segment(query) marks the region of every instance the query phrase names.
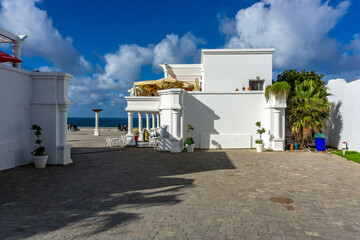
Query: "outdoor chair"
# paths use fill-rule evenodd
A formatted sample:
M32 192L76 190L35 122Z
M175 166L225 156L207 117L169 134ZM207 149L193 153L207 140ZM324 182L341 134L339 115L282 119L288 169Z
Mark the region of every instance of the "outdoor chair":
M118 138L114 138L110 139L111 142L113 147L125 147L126 143L126 137L127 136L123 135Z
M123 134L120 138L120 143L121 147L124 147L126 144L126 136L124 135Z
M106 144L105 142L105 147L112 147L112 140L108 137L106 139L105 137Z
M158 129L151 129L149 135L149 145L156 147L157 147L157 143L159 134L158 133Z
M121 147L121 143L120 138L114 138L113 137L112 142L113 147Z
M158 137L151 137L149 143L149 145L153 146L155 149L157 147Z

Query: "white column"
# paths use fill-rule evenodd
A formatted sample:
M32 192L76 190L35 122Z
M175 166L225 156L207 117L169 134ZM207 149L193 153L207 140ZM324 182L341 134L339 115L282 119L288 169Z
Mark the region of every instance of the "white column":
M68 104L59 104L59 125L58 129L59 133L59 143L57 147L57 160L58 158L57 164L65 165L73 162L71 158L71 145L67 144L67 116Z
M23 43L15 41L13 42L12 43L12 55L17 58L20 59L20 52L21 44ZM21 64L19 63L13 63L13 67L20 68L21 66Z
M146 113L146 129L149 130L150 128L150 117L149 113Z
M138 113L138 118L139 128L139 132L142 131L143 123L142 113Z
M274 151L283 151L284 149L284 142L285 142L281 135L284 130L284 127L282 123L282 109L276 108L274 108L274 122L273 120L274 128L273 136L274 136L273 142L273 146L272 146Z
M280 139L281 137L281 110L279 109L274 109L274 138L276 139Z
M164 74L164 78L167 78L169 74L168 73L168 68L166 63L165 62Z
M179 135L180 130L179 132L180 127L179 122L179 110L173 110L173 136L177 138L181 137Z
M202 90L202 91L206 91L204 90L205 88L205 84L204 77L205 79L204 74L205 73L204 64L201 68L201 77L200 86Z
M59 144L60 146L64 146L67 145L67 111L68 105L64 104L65 105L59 105Z
M159 113L156 114L157 120L157 125L156 123L157 126L155 127L160 127L160 118Z
M135 144L134 136L133 131L133 112L130 112L129 110L128 115L128 131L126 135L125 134L126 138L126 145L129 146L134 146Z
M139 139L137 140L142 141L144 141L143 136L143 117L142 119L143 114L142 113L138 113L139 129Z
M152 120L152 129L156 128L155 127L155 114L153 113L151 114Z
M126 134L132 135L133 129L133 112L128 112L128 133Z
M97 112L95 112L95 124L94 135L96 136L100 136L100 132L98 128L99 126L99 113Z

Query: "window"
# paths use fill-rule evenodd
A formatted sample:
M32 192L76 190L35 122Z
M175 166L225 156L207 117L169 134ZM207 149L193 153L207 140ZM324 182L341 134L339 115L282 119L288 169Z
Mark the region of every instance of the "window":
M266 80L262 79L258 78L260 77L256 77L256 79L250 79L249 81L249 85L251 89L252 90L263 91L264 89L264 81Z

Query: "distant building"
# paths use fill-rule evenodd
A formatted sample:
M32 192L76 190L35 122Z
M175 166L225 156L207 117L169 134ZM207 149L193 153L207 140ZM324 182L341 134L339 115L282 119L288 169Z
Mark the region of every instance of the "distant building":
M134 88L132 96L126 97L127 102L128 122L129 130L127 136L128 145L134 145L132 129L132 119L135 112L139 115L140 136L143 131L141 121L144 113L147 118L147 128L157 128L162 129L158 142L158 150L177 152L182 152L184 140L188 137L187 124L191 124L194 128L193 136L196 148L210 149L229 148L253 148L255 139L259 138L255 124L259 120L267 131L262 135L266 148L279 151L284 150L285 129L285 119L284 110L286 106L286 101L271 101L267 103L264 96L266 86L272 85L272 55L275 49L202 49L201 64L167 64L161 65L164 71L164 78L171 77L179 81L194 84L197 91L189 91L179 88L171 88L164 90L160 90L153 96L136 96L139 91ZM147 84L134 82L136 86ZM150 126L150 114L154 123Z

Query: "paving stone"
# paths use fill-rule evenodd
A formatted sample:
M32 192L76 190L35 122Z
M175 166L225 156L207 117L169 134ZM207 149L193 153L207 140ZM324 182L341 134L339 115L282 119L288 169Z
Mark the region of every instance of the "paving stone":
M150 148L104 148L105 138L118 132L106 132L100 137L91 136L85 131L69 136L70 143L74 145L72 157L74 164L67 166L48 166L44 169L35 169L32 165L24 166L0 172L0 239L274 239L360 239L360 188L354 179L360 179L360 165L334 155L298 152L271 152L257 153L253 150L195 150L193 154L183 153L175 154L160 152ZM293 199L294 203L286 204L270 202L271 197L281 197Z

